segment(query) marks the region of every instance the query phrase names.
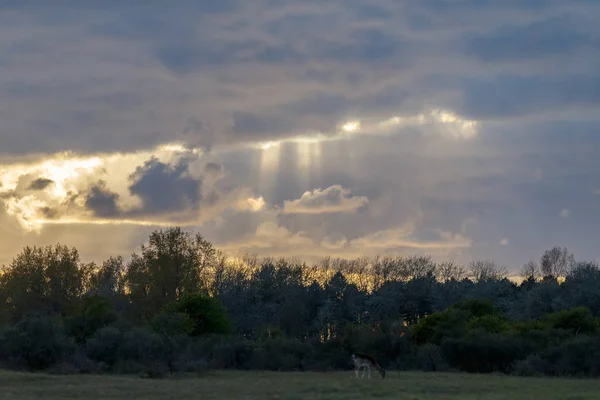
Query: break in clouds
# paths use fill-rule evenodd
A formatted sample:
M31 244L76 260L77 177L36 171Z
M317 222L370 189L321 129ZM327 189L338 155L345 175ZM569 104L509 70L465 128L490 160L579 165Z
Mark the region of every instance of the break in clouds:
M378 1L284 1L218 1L129 4L118 2L67 2L53 8L29 2L0 5L0 159L0 263L9 262L22 245L62 243L77 246L86 257L101 259L136 249L151 229L177 224L200 232L228 252L250 252L267 255L352 257L392 253L422 253L445 259L492 258L513 270L553 245L566 245L580 258L598 258L594 241L600 225L600 163L596 158L599 95L600 5L593 1Z

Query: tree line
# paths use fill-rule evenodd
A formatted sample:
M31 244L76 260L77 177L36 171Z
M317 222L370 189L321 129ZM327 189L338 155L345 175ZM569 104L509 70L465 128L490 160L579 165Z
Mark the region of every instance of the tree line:
M327 259L312 265L293 260L246 256L241 259L230 258L201 236L176 227L152 232L147 243L126 262L122 256L112 257L100 264L82 262L76 249L60 244L43 247L25 247L0 274L0 367L70 373L145 373L151 376L220 368L287 370L314 370L351 369L350 353L354 351L371 353L388 369L438 371L497 372L524 375L556 375L598 376L600 369L600 267L595 262L579 261L567 249L556 246L523 266L521 283L508 279L508 271L490 260L475 260L465 267L451 261L438 263L424 256Z

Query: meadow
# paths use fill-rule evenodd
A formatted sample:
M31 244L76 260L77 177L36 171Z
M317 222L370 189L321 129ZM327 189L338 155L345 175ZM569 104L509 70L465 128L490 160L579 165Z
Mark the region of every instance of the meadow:
M129 376L99 375L52 375L2 371L0 375L0 392L5 400L15 399L26 400L43 398L47 400L70 399L144 399L148 400L167 399L201 399L205 400L220 399L290 399L370 399L446 400L450 399L473 400L569 399L573 400L598 399L600 395L600 382L594 379L526 378L499 375L484 375L455 373L389 372L385 380L375 377L370 381L365 378L361 380L355 378L353 371L321 373L213 371L203 374L155 380Z

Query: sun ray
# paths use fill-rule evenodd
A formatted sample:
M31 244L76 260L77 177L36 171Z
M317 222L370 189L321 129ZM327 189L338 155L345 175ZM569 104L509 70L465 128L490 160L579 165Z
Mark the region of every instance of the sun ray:
M273 188L276 180L277 172L279 168L281 155L281 145L277 142L267 142L269 143L264 143L259 146L260 156L260 161L259 192L262 193L269 193Z
M29 231L39 231L44 224L75 223L91 223L89 212L85 206L85 196L77 196L89 190L90 186L102 180L112 193L118 193L116 203L120 210L129 211L141 205L141 199L130 192L130 173L153 157L170 164L178 159L192 155L199 158L203 153L201 149L187 147L184 143L174 142L139 151L124 153L99 153L86 156L68 152L45 156L43 160L19 159L7 164L0 164L0 194L8 214L14 217L21 227ZM347 141L360 137L402 134L404 127L423 126L422 133L429 136L435 135L452 140L469 140L477 136L480 122L466 119L449 110L433 108L420 113L406 116L392 116L385 119L364 117L340 122L334 132L305 132L280 140L252 144L259 158L259 175L258 192L268 198L273 191L280 172L282 157L287 156L296 163L294 174L298 179L298 184L304 188L312 186L316 175L320 173L323 161L322 150L339 151L339 155L353 159L355 146L349 146ZM238 151L241 147L221 145L211 151L216 155ZM70 218L63 220L58 217L57 210L67 211L61 216ZM104 218L101 223L125 223ZM34 181L44 181L37 188L33 188ZM192 164L192 168L202 168L201 163ZM289 143L291 154L284 151ZM250 209L263 207L256 203ZM147 222L137 221L141 225Z

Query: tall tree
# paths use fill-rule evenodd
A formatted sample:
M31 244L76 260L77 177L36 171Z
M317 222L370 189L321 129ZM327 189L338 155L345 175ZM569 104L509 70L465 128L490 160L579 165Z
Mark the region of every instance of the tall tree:
M128 266L125 276L125 281L130 291L132 301L137 305L137 309L146 317L155 313L165 305L179 299L186 294L192 294L200 292L208 292L210 284L208 280L209 272L218 265L218 254L215 248L199 234L194 235L176 227L163 230L155 231L151 233L148 244L141 246L141 256L134 255Z
M4 293L8 314L14 319L19 319L26 313L30 311L46 311L54 313L64 314L67 310L79 297L83 295L88 285L93 264L85 264L80 261L79 254L76 249L58 244L56 246L36 247L26 247L16 256L5 270L0 279L1 286Z
M575 259L573 254L569 252L566 247L553 246L555 247L545 251L540 260L540 268L544 277L551 277L555 279L566 276L573 267L575 263Z
M499 280L508 277L508 272L506 268L499 266L492 260L483 260L477 259L472 261L469 265L470 278L474 281L477 282L488 280Z

